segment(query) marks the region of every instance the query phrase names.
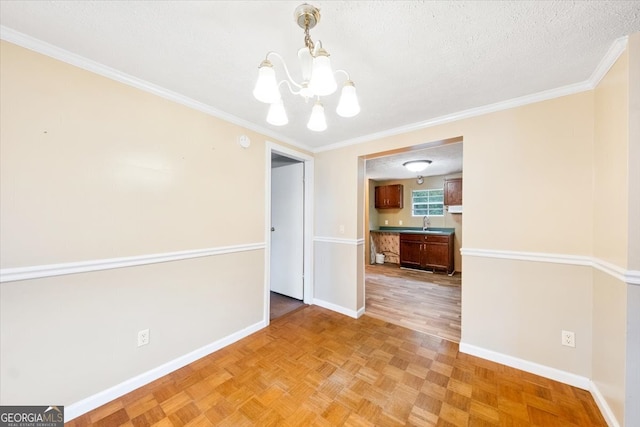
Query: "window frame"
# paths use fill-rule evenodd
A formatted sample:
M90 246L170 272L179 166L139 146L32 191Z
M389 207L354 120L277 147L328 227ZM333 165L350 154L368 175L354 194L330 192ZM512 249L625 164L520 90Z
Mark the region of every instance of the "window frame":
M429 189L411 189L411 211L412 217L422 217L426 216L431 217L443 217L445 213L444 200L444 188L433 188ZM434 210L440 210L443 212L439 214L437 213L415 214L416 210L415 193L418 192L425 192L425 191L429 192L436 191L441 192L441 196L442 200L441 202L421 202L416 204L421 205L427 205L427 212ZM427 194L427 197L434 197L430 194ZM430 206L437 206L435 209ZM420 197L425 197L423 196L417 196Z

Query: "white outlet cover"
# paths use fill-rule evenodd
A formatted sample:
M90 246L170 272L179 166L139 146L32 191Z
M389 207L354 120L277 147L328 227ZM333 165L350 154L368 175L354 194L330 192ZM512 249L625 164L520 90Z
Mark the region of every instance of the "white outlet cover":
M567 331L563 330L562 333L562 345L575 348L575 333L571 331Z
M403 220L399 220L399 225L403 225Z
M149 329L145 329L138 332L137 342L139 347L140 346L141 346L149 344L149 338L150 340L149 333Z

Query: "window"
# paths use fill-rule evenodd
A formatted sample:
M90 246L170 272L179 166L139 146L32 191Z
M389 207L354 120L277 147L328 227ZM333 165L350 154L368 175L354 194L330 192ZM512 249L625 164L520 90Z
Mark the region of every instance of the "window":
M428 190L412 190L412 216L444 216L444 189L430 189Z

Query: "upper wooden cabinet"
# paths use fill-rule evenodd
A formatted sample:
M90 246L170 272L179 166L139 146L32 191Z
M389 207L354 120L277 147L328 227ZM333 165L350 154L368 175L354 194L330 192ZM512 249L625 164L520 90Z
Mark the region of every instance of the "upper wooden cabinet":
M389 209L394 208L396 209L403 208L403 185L399 184L393 185L379 186L375 187L375 208L380 209Z
M453 206L462 205L462 178L446 179L444 185L444 206Z

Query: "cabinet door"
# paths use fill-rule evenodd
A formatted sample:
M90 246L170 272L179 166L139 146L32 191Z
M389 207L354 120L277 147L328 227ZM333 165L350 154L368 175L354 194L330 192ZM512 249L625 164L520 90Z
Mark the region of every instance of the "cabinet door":
M460 178L445 180L444 189L444 205L449 206L453 206L462 205L462 179Z
M446 269L448 272L449 268L449 245L445 243L425 243L426 263L426 267Z
M384 201L385 203L386 198L385 197L385 186L379 186L375 187L375 208L384 208L385 206Z
M387 192L388 208L403 208L403 185L388 185L387 188Z
M420 241L402 240L401 238L400 243L400 262L401 266L409 267L414 268L421 268L423 261L423 243Z
M375 208L382 209L403 208L403 186L398 184L399 185L393 185L379 186L375 187Z

